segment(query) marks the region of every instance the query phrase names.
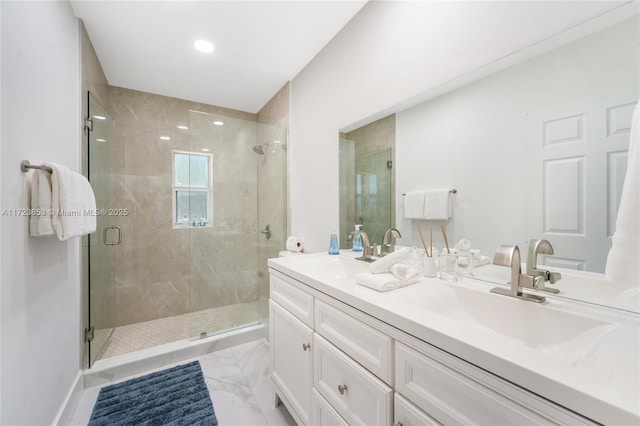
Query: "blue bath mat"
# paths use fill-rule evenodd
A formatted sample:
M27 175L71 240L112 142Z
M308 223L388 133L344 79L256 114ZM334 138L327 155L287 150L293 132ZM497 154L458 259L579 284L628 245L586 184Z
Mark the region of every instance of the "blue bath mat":
M112 425L200 425L214 426L218 424L206 384L198 361L189 363L102 388L100 391L89 422L89 426Z

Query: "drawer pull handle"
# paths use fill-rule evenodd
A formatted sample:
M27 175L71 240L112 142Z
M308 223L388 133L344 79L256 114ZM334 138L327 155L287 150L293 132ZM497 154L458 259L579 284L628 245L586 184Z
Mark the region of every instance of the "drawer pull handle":
M304 351L306 351L310 348L310 344L306 343L303 343L302 347Z
M348 389L346 385L339 385L338 388L340 394L343 395Z

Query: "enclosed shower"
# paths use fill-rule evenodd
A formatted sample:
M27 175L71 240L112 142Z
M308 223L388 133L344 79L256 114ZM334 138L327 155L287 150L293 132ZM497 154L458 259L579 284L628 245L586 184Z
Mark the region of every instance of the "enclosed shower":
M188 341L266 322L268 291L267 259L276 256L286 238L286 128L281 121L276 124L260 123L256 115L110 86L107 105L102 106L92 94L88 95L89 113L92 118L92 130L88 131L88 174L95 193L99 212L97 232L87 239L88 312L89 324L87 331L89 343L85 361L89 367L99 360L183 340Z

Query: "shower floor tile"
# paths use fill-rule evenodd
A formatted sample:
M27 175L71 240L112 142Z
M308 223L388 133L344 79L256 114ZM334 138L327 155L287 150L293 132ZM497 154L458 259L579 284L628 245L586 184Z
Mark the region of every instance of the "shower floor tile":
M199 337L201 333L213 334L249 324L258 323L258 301L254 301L205 310L118 327L112 330L96 330L92 345L99 347L101 342L107 341L95 360L103 359L165 344L177 341Z

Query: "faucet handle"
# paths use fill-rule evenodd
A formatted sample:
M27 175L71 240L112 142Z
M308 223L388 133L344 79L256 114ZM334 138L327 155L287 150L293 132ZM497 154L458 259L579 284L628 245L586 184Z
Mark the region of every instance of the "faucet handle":
M550 272L549 275L549 279L548 279L551 284L554 284L561 279L561 273L557 272Z
M543 290L545 287L545 279L541 276L537 276L533 277L533 288L537 290Z

